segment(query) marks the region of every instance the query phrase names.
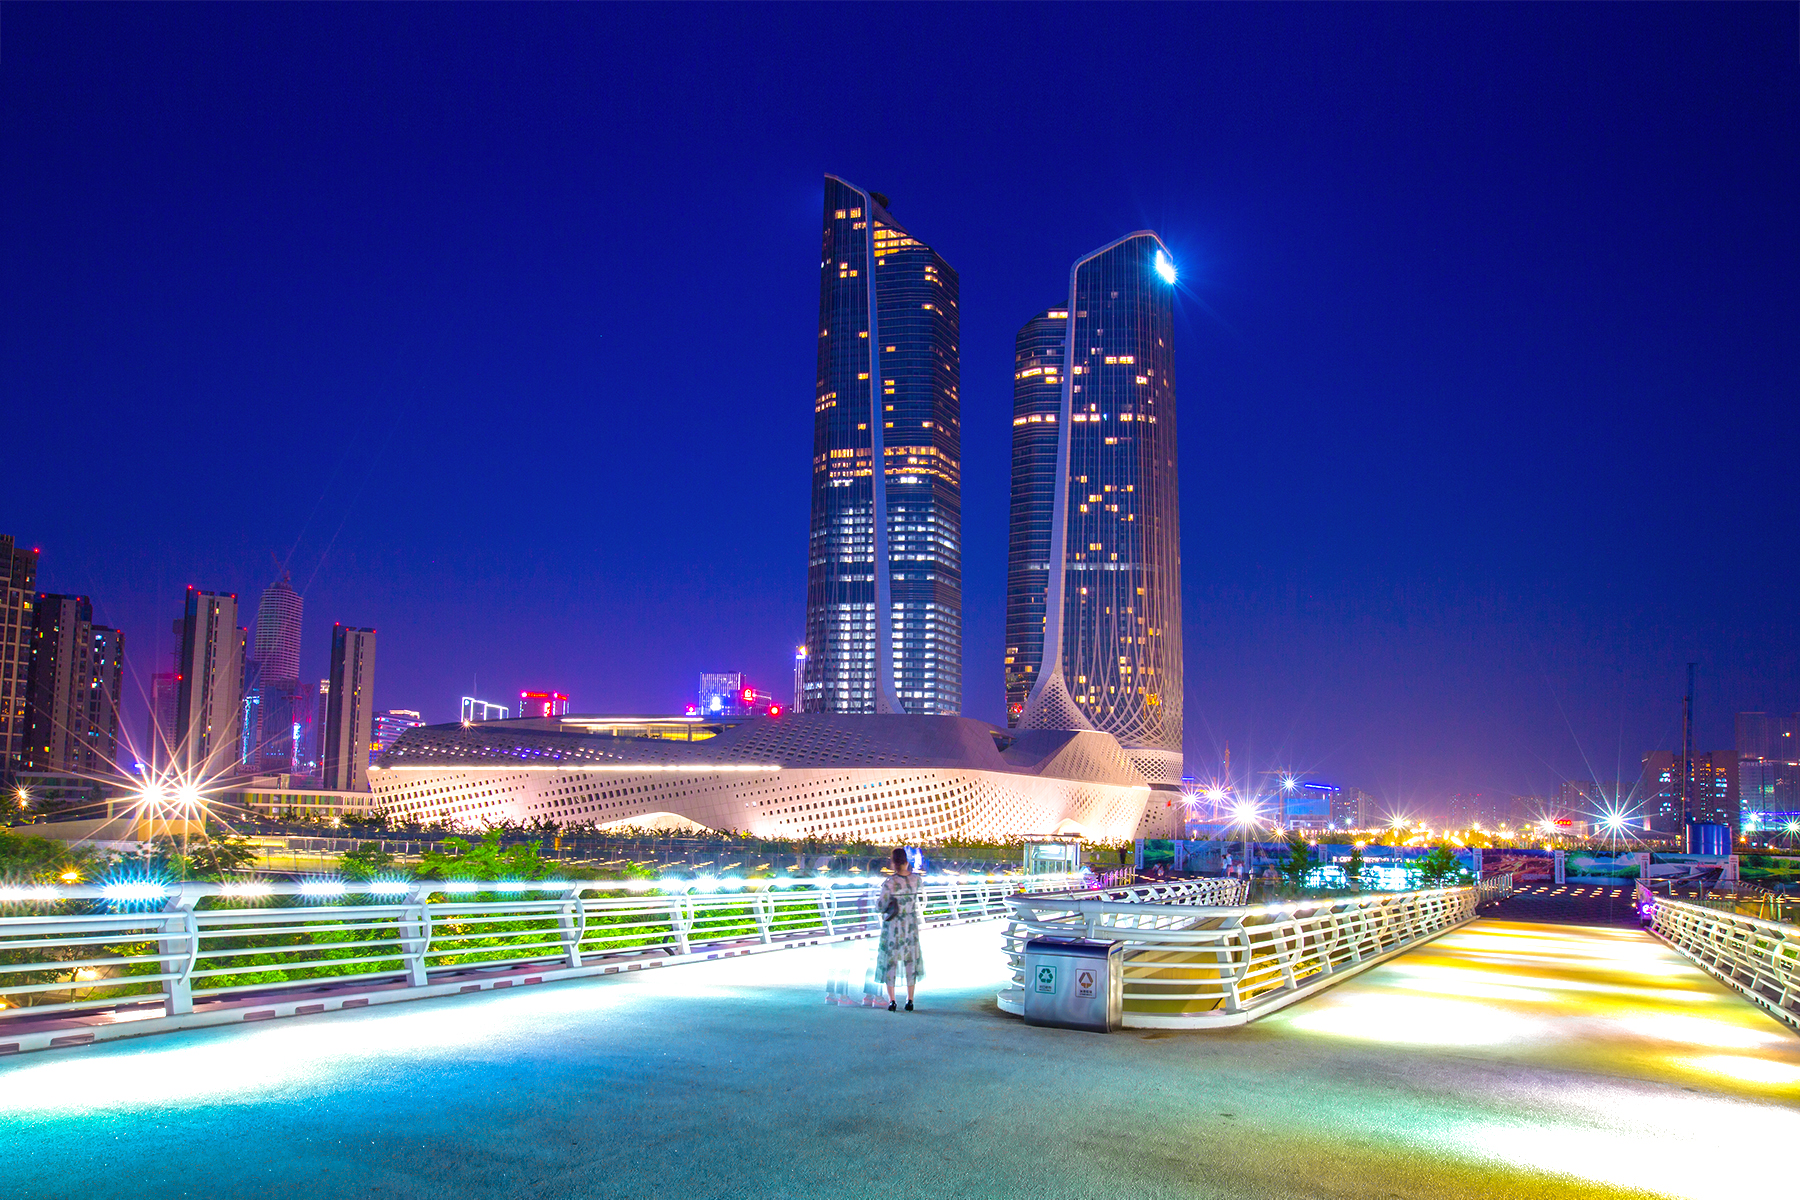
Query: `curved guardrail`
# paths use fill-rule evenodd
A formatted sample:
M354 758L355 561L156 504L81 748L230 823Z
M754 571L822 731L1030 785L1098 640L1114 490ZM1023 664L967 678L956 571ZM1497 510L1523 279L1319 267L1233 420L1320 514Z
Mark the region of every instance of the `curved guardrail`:
M1503 874L1466 887L1249 906L1209 904L1175 893L1118 899L1108 895L1019 895L1007 901L1013 915L1002 936L1014 983L997 997L1003 1011L1023 1015L1025 942L1039 936L1075 936L1124 942L1123 1019L1125 1027L1194 1029L1242 1025L1472 920L1481 905L1511 893L1511 876ZM1149 893L1142 887L1120 891Z
M1635 890L1639 913L1650 930L1694 963L1795 1029L1800 1030L1800 926L1731 912L1655 894L1640 881Z
M165 1027L149 1020L213 1016L234 1020L366 1003L369 995L384 1001L510 985L500 977L528 971L530 983L871 935L879 926L872 880L769 881L707 881L698 885L580 881L513 883L459 881L346 883L340 882L0 887L0 972L0 1053L93 1040L93 1035L61 1031L14 1041L14 1030L60 1017L136 1022L134 1032ZM928 878L922 897L927 922L944 923L1004 916L1006 898L1025 890L1067 889L1079 876ZM274 1006L246 1014L244 1006Z

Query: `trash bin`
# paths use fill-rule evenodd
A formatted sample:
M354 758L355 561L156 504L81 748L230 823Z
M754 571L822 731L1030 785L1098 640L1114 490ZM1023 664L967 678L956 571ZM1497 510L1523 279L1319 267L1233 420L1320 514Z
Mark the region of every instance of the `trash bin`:
M1122 981L1123 943L1079 938L1031 938L1025 946L1024 1019L1031 1024L1111 1033L1122 1025Z

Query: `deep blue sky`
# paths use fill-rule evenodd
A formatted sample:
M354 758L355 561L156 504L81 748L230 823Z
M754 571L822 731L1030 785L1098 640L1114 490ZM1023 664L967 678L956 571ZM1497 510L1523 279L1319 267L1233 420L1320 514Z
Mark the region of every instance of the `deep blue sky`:
M18 6L0 12L0 209L5 281L0 348L7 478L0 528L43 550L40 588L91 593L101 618L125 627L134 678L162 668L185 584L237 591L250 605L284 559L307 596L305 671L322 673L332 620L380 628L377 703L452 719L459 694L560 686L582 711L675 710L702 669L742 669L784 691L802 626L821 173L889 193L895 214L961 272L963 333L966 712L999 721L1013 332L1062 293L1072 258L1133 228L1157 228L1178 253L1189 769L1202 774L1227 738L1240 768L1296 767L1415 806L1457 789L1539 794L1591 762L1608 778L1678 739L1683 663L1700 662L1700 743L1728 748L1736 709L1800 709L1800 222L1800 41L1792 5L1024 7Z

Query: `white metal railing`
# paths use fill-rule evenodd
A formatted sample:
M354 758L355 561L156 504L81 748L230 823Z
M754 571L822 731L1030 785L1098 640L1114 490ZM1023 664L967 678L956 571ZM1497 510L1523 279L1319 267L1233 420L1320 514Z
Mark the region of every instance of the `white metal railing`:
M1110 886L1103 885L1096 889L1067 895L1121 902L1148 903L1172 903L1219 906L1243 905L1248 895L1248 883L1238 879L1203 877Z
M1190 903L1178 894L1119 901L1106 896L1017 895L1007 902L1013 916L1002 934L1014 984L998 997L1002 1010L1023 1013L1024 943L1035 937L1079 936L1124 942L1124 1024L1137 1028L1192 1028L1241 1024L1474 918L1480 905L1510 893L1510 876L1496 876L1472 886L1249 906ZM1153 887L1181 888L1177 883Z
M577 968L613 957L650 954L697 955L726 944L774 944L868 932L880 924L872 902L880 878L632 883L604 881L509 883L458 881L346 883L342 882L0 887L0 906L38 912L0 917L0 1028L10 1019L151 1004L170 1017L192 1012L197 1002L357 984L420 989L461 971L532 965ZM1006 898L1020 892L1080 886L1083 876L928 877L921 898L928 923L1004 916Z
M1654 894L1641 881L1635 888L1635 899L1651 931L1699 966L1796 1029L1800 1029L1800 926L1758 918Z

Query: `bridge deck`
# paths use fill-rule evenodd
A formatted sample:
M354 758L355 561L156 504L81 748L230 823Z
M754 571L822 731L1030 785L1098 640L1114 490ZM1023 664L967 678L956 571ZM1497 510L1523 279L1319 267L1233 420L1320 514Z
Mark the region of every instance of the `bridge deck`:
M1800 1140L1800 1040L1638 930L1480 921L1247 1028L1202 1033L1130 1032L1104 1036L1031 1028L995 1010L1002 974L996 924L928 930L923 1011L847 1010L822 1003L832 953L869 954L870 942L583 981L91 1046L0 1062L0 1122L14 1129L6 1192L12 1197L65 1197L71 1183L147 1196L573 1196L628 1195L836 1197L891 1190L918 1196L1545 1197L1770 1195L1772 1163Z

